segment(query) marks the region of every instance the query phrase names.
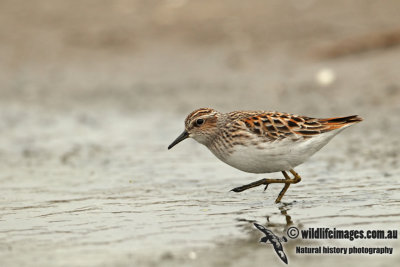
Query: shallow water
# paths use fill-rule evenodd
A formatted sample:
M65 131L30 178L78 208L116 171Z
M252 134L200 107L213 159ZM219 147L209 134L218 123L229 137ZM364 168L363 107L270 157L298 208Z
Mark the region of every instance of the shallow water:
M0 266L239 266L278 266L282 264L270 244L259 244L261 233L252 226L255 221L266 226L279 236L285 235L288 227L334 227L348 229L399 229L400 213L400 116L400 52L398 38L387 40L387 36L398 36L400 1L335 1L335 6L318 1L256 1L253 9L239 1L151 1L87 1L81 4L50 0L37 1L0 1ZM228 190L264 177L281 178L281 174L257 175L241 172L219 161L204 147L191 140L186 140L168 152L167 147L182 131L184 118L192 109L210 107L226 112L237 110L273 110L317 117L360 115L365 121L342 132L311 159L295 169L303 178L300 184L292 185L279 205L274 203L282 185L271 185L265 193L261 187L237 194ZM283 244L291 266L396 266L400 260L399 240L318 240L310 241L295 239ZM395 248L394 255L297 255L294 247L307 245L387 246ZM323 57L323 51L339 52L337 59Z
M94 266L99 264L114 265L117 257L123 265L135 262L142 265L157 264L171 257L177 257L210 248L215 248L227 241L242 240L257 244L258 234L251 223L256 222L266 225L278 233L284 233L289 225L305 228L322 226L346 229L398 229L400 218L400 194L399 169L373 168L372 160L362 153L355 161L351 143L358 146L356 129L344 131L308 162L296 169L303 178L301 183L291 186L280 205L273 202L281 189L281 185L271 185L265 193L261 187L239 193L229 192L231 188L265 177L281 178L279 173L266 176L243 173L220 162L204 147L191 140L184 141L169 152L166 147L182 131L182 118L166 114L129 115L113 112L92 113L87 111L49 113L39 109L24 111L9 106L8 113L3 113L3 122L8 122L12 114L23 113L18 124L3 123L1 144L0 231L2 266L21 266L34 264L40 266L63 266L67 265ZM386 243L400 250L399 241ZM153 125L161 125L162 131L151 131ZM377 242L372 241L366 244L376 246ZM287 252L294 258L294 249ZM386 257L389 262L395 259Z

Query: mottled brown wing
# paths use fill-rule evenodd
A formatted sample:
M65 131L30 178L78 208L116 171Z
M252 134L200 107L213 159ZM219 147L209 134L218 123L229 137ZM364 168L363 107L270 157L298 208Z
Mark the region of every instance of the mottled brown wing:
M309 117L277 112L262 112L250 114L241 120L246 126L249 131L260 136L264 136L272 141L277 139L290 138L295 140L301 138L309 138L320 134L326 132L340 128L346 125L361 121L362 119L355 115L346 117L322 119L314 118Z

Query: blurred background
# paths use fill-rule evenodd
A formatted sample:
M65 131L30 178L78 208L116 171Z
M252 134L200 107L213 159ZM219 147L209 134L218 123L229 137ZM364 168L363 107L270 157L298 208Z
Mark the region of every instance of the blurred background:
M263 263L265 252L275 261L279 261L271 249L263 247L257 256L236 261L235 256L250 251L223 247L212 256L186 247L214 248L219 243L222 226L232 238L252 239L246 245L257 251L257 236L248 222L271 216L277 220L274 225L283 229L289 224L325 223L328 227L344 221L351 225L368 225L372 220L389 228L399 220L399 189L400 39L399 1L359 0L355 1L277 0L260 1L128 0L87 0L83 1L35 0L30 1L0 0L0 229L1 262L7 266L21 266L37 263L43 266L126 266L134 262L140 265L157 265L167 263L172 265L203 264L245 266L256 259ZM254 110L274 110L316 117L330 117L357 114L366 120L338 138L304 169L306 176L317 178L323 174L328 180L315 180L287 198L301 200L305 192L318 191L321 183L330 181L337 192L326 199L319 194L313 200L332 204L330 212L317 209L321 202L312 202L315 207L294 205L288 220L286 208L277 209L272 203L277 191L269 194L267 207L260 192L241 195L226 194L229 189L256 179L222 164L200 145L188 140L167 153L166 148L183 129L183 120L188 113L199 107L211 107L224 112L243 109ZM320 260L293 255L293 261L319 266ZM360 192L337 190L335 182L342 187L364 184ZM344 193L348 202L342 210L336 208ZM314 213L323 213L319 219L307 220ZM331 221L334 217L347 212L346 217ZM398 257L385 258L388 263L397 261ZM365 196L362 200L353 200L352 195ZM332 265L338 259L327 259ZM363 215L357 218L358 207ZM232 258L223 257L227 252Z
M122 108L137 112L159 110L185 113L200 106L211 106L227 112L235 108L279 110L329 116L332 112L351 108L350 113L371 104L375 106L398 104L399 92L397 60L400 31L397 1L339 1L332 3L311 0L297 1L217 1L168 0L164 1L42 1L1 1L1 66L1 100L60 109L75 106L100 105L106 108ZM320 82L322 70L328 70L328 82ZM322 107L324 114L317 114Z

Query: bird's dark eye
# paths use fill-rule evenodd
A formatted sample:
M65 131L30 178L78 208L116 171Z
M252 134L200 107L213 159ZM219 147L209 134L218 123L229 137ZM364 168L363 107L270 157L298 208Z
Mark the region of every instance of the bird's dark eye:
M204 119L197 119L196 121L196 125L199 126L203 124L204 123Z

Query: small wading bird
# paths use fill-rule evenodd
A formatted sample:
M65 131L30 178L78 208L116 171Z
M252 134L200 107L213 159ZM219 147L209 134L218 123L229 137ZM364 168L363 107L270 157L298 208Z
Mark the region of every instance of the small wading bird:
M281 260L287 264L288 264L288 260L282 246L281 242L287 242L287 241L286 237L279 238L279 237L275 235L272 231L259 224L255 223L254 222L255 227L265 234L265 237L260 238L260 242L268 243L268 240L273 246L275 251Z
M344 129L363 120L356 115L351 116L321 119L276 112L256 111L237 111L226 113L222 113L210 108L202 108L194 111L188 115L185 121L185 131L167 148L169 149L189 137L206 146L218 158L224 162L240 170L251 173L263 173L282 172L285 179L263 179L232 189L236 193L261 185L265 185L265 191L270 183L284 183L283 187L275 202L279 203L290 185L300 182L302 178L292 169L305 161L329 142L333 137ZM290 179L287 171L295 177Z

